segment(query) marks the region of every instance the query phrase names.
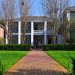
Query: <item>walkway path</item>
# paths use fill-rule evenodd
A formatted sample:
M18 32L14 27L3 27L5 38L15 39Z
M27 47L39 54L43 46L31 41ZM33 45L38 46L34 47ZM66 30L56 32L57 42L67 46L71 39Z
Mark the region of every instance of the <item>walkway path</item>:
M30 51L28 55L22 58L21 60L8 70L9 71L5 74L3 75L65 75L66 72L67 74L67 70L59 64L45 53L46 52L40 51Z

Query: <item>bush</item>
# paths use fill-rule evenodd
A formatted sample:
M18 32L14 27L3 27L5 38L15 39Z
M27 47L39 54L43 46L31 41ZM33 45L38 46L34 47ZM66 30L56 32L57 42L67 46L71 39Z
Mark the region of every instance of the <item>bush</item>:
M71 75L75 75L75 58L73 61L72 59L73 67L73 74Z
M42 46L44 51L47 50L47 51L52 50L70 50L68 51L73 50L75 50L75 45L73 44L47 44L49 45L44 45Z
M20 51L31 50L31 45L27 44L22 44L18 45L18 44L13 45L15 44L11 44L9 45L0 45L0 50L6 50L11 51L9 50Z
M4 39L2 38L0 38L0 44L4 44Z
M5 71L6 65L3 65L1 61L0 63L0 75L3 75L4 71Z

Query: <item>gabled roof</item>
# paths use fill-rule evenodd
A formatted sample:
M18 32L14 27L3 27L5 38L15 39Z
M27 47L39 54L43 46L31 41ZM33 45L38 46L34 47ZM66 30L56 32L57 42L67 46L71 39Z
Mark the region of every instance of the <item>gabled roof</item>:
M60 14L60 18L63 14L66 14L66 12L71 11L75 11L75 6L71 6L73 7L68 7L63 10L64 11Z

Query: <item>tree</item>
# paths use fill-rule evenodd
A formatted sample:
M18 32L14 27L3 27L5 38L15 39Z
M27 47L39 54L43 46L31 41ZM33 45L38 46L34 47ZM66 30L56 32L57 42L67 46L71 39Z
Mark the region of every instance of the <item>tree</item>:
M5 31L6 31L7 37L8 38L8 43L11 43L11 40L12 40L12 31L11 30L13 30L11 29L14 21L14 0L2 0L2 3L1 3L1 17L4 23L5 23L5 27L7 27ZM8 26L8 27L7 26Z
M22 42L24 45L25 42L25 38L26 40L25 34L27 29L28 17L30 13L31 5L31 4L30 0L20 0L19 5L20 13L20 17L22 24L21 22L22 26Z
M50 21L50 26L52 30L53 28L52 34L54 35L53 38L53 43L55 43L56 38L58 31L62 24L61 20L60 22L61 17L64 12L65 8L69 7L68 6L68 4L69 0L42 0L42 4L43 10L45 16L49 16L50 18L49 17ZM68 30L65 30L68 28L66 28L69 23L68 19L66 18L63 24L64 24L64 29L65 27L63 34L64 32L64 40L66 41L68 34L66 36L66 34Z
M70 25L69 27L70 23L69 21L70 21L67 16L67 14L68 13L64 12L64 9L66 11L68 8L69 4L69 0L60 0L60 12L59 16L61 16L62 13L63 15L63 25L62 23L63 26L63 32L62 30L64 38L64 43L66 44L68 39L70 38L69 31L69 29ZM60 20L60 27L62 22ZM65 13L65 14L64 15L64 13Z
M53 34L52 38L53 36L53 41L52 41L55 45L56 40L56 36L58 29L59 25L58 20L59 19L58 16L58 0L42 0L42 4L44 15L50 17L49 19L50 21L50 26L52 30L51 29L52 33L50 34Z

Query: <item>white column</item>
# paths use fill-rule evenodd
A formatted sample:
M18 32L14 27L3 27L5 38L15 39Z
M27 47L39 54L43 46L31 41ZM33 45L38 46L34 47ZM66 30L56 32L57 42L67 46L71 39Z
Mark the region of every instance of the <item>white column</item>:
M5 36L6 40L6 44L8 44L8 21L6 27L6 32Z
M21 44L21 21L19 21L18 24L18 44Z
M44 44L47 44L47 22L44 22Z
M67 18L70 23L70 11L67 11ZM69 39L70 37L70 32L67 32L67 35ZM69 29L70 28L70 24L71 23L67 24L67 28Z
M70 20L70 11L67 11L67 18L69 22Z
M34 36L33 35L34 33L34 29L33 31L34 27L33 29L34 25L32 21L31 24L31 43L32 47L34 43L33 44L34 40Z

